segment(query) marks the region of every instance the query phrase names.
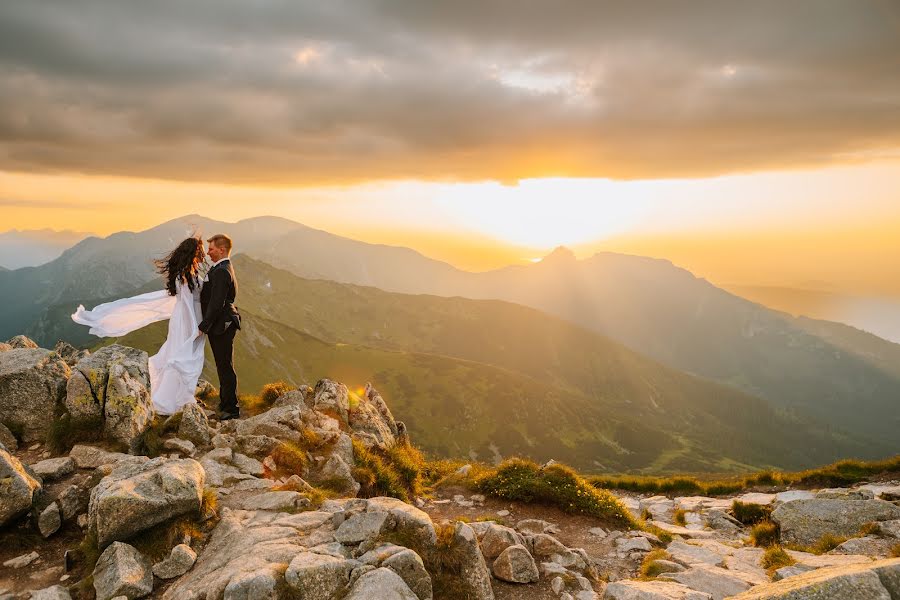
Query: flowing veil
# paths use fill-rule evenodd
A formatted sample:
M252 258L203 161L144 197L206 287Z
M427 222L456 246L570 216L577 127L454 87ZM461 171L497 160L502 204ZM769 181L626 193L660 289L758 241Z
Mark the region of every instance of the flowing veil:
M99 337L120 337L152 323L171 318L177 302L177 298L168 294L166 290L159 290L99 305L91 310L85 310L84 305L79 305L76 311L71 317L74 322L91 327L88 332Z
M149 358L150 391L154 409L160 414L173 414L187 403L195 402L195 389L204 364L205 339L198 330L200 307L199 293L200 281L192 291L182 281L176 281L177 294L172 296L165 290L151 292L99 305L88 311L81 304L71 317L73 321L90 327L90 333L99 337L119 337L155 322L169 320L167 338L157 353Z

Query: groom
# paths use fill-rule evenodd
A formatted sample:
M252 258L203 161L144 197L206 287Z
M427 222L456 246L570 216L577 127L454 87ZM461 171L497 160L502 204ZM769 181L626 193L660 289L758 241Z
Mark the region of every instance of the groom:
M203 318L199 325L200 332L208 335L209 341L215 361L220 385L220 420L239 419L239 408L237 402L237 378L233 364L233 344L236 331L240 329L240 315L233 304L237 291L237 283L230 259L232 240L227 235L217 234L208 239L208 256L213 262L207 274L207 280L201 288L201 306Z

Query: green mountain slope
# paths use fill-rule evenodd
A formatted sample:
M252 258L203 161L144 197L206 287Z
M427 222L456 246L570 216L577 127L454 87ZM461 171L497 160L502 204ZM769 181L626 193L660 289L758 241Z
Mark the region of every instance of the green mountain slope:
M237 361L242 391L256 391L262 384L275 379L312 383L325 375L362 385L370 380L386 395L426 449L443 456L463 456L474 450L481 458L522 452L537 459L558 458L591 470L716 471L739 469L746 465L807 465L866 450L860 445L783 418L762 401L720 385L677 372L638 355L608 339L531 309L503 302L392 294L375 289L300 278L245 256L234 257L240 283L240 307L249 326L238 336ZM154 351L161 344L165 329L159 325L128 336L124 342ZM468 415L461 430L445 431L443 423L455 414Z

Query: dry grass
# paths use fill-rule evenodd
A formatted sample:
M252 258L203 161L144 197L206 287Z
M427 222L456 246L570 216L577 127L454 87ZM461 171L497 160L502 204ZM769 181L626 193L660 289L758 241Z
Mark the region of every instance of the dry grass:
M353 476L361 484L360 497L388 496L407 501L412 497L419 495L422 490L422 473L427 463L419 450L409 444L397 444L384 452L375 448L369 449L354 439L353 444L356 465L353 471Z
M686 510L682 509L676 509L673 514L673 520L674 524L684 527L687 524L686 519Z
M648 580L653 579L664 572L661 566L656 562L662 560L671 560L670 556L664 549L656 549L646 555L640 567L639 572L642 579Z
M775 571L781 568L795 564L796 560L791 557L780 545L772 545L767 548L760 562L761 566L766 570L771 578Z
M766 520L760 522L753 526L750 532L750 539L754 546L759 547L770 547L775 545L779 542L780 532L778 526L774 522Z
M746 526L754 525L769 520L773 509L772 505L763 505L750 503L746 503L736 500L732 503L731 514L740 522Z
M890 557L895 558L900 558L900 543L896 543L898 544L893 545L890 550L889 553Z

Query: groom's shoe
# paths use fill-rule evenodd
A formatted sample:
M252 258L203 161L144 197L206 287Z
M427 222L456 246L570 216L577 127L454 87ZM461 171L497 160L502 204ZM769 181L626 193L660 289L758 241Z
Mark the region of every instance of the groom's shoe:
M221 421L225 421L235 419L240 419L240 412L224 412L220 414L219 419Z

